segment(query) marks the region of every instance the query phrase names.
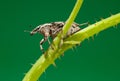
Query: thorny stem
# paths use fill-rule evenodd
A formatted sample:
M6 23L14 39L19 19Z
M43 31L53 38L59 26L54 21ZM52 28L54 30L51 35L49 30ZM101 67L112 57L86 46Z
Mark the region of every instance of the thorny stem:
M93 24L89 26L74 34L70 37L65 39L64 42L63 46L61 47L62 51L64 51L70 48L76 44L78 44L82 42L84 40L89 38L90 37L95 36L93 35L97 34L102 31L113 26L118 26L116 25L120 23L120 13L119 13L115 15L112 15L112 16L105 19L103 19L100 21Z
M63 26L63 30L62 34L60 34L52 41L55 43L51 45L53 46L54 45L54 49L50 47L49 48L45 53L45 54L42 55L36 62L29 71L27 74L26 72L26 74L22 81L37 81L37 80L49 65L54 64L55 65L54 61L58 58L58 55L60 55L59 52L60 48L59 50L59 46L61 42L61 37L64 36L65 36L65 35L73 22L75 18L76 17L79 10L82 4L83 0L77 0L77 1L73 10L64 27Z
M44 72L46 68L52 64L56 65L55 64L54 61L64 53L64 51L65 51L75 45L80 43L84 40L96 34L97 34L102 31L106 29L116 25L120 23L120 13L119 13L115 15L112 15L112 16L105 19L103 19L100 21L85 28L69 37L63 40L63 44L60 47L58 46L60 42L57 42L61 40L61 38L59 34L54 41L53 40L54 44L52 42L52 45L54 45L54 49L50 47L49 48L36 62L30 70L25 76L23 80L24 81L36 81L39 77ZM72 22L68 23L66 24L71 24ZM81 1L79 0L76 2ZM77 2L76 4L78 4ZM66 28L65 30L67 30Z

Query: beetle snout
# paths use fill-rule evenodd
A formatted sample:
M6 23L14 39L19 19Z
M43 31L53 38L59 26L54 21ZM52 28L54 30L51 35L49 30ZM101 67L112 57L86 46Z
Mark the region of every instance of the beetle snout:
M35 34L32 32L30 32L31 37L33 35Z

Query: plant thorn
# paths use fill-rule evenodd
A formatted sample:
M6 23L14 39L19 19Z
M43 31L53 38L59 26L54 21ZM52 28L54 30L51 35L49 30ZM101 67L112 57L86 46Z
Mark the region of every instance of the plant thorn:
M56 66L55 62L54 61L53 63L52 63L55 68Z

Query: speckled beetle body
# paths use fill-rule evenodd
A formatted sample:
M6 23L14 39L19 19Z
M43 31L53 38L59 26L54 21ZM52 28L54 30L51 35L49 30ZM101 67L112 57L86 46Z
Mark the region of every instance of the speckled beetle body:
M62 29L65 24L65 22L63 22L59 21L61 22L56 22L48 23L40 25L33 29L30 33L30 35L35 35L33 34L38 33L43 34L44 38L40 41L40 48L43 52L43 48L42 45L47 39L50 45L50 42L48 38L48 37L52 37L50 38L54 39ZM89 23L78 24L74 22L71 26L66 35L66 37L80 30L79 26L81 26Z

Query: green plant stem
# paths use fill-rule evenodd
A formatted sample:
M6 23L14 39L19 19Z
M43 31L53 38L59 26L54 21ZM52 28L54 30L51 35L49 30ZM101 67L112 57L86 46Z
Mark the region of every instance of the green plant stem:
M84 0L77 0L77 2L71 14L70 15L70 16L66 22L66 23L63 28L63 36L65 36L68 30L71 26L71 25L74 21L74 20L76 17L82 5L83 1Z
M112 15L112 16L105 19L103 19L100 21L91 25L89 25L89 26L74 34L68 38L65 39L64 42L63 46L61 47L62 51L60 52L65 51L70 48L76 44L78 44L82 42L84 40L89 38L90 37L94 36L94 35L99 33L100 32L113 26L118 26L116 25L120 23L120 13L119 13L115 15Z
M61 36L65 36L66 33L70 27L76 16L82 4L83 0L77 0L77 1L73 10L64 27L63 28L63 32L56 37L53 41L53 44L50 44L55 47L50 48L52 47L50 45L49 49L45 52L46 53L42 55L36 62L28 72L27 74L26 72L26 74L22 81L37 81L37 80L49 65L54 64L55 66L54 60L55 62L55 58L56 60L60 54L59 55L59 50L60 50L59 46L61 42Z

